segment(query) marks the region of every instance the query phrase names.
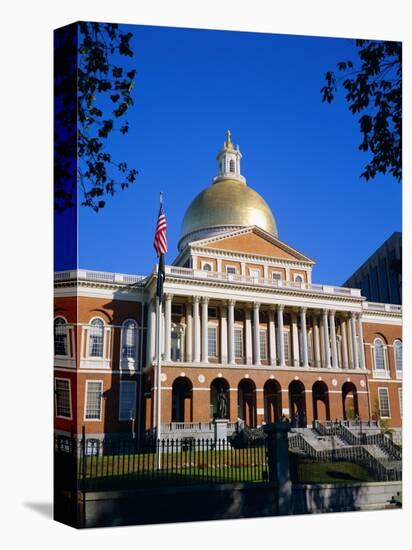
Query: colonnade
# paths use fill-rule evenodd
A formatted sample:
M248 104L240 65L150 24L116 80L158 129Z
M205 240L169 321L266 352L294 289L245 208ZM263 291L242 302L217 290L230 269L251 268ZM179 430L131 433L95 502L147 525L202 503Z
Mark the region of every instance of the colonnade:
M282 367L291 366L326 368L361 369L365 368L362 321L361 314L357 313L339 312L327 309L309 309L305 307L292 307L279 305L265 305L268 351L265 364ZM239 327L235 320L236 300L231 299L212 304L220 313L218 321L219 338L218 363L233 365L241 363L258 366L262 364L260 340L260 332L263 324L260 319L262 309L260 302L238 303L237 309L243 310L243 335L242 339L244 350L241 357L236 356L235 341L235 327ZM209 298L196 296L186 303L184 348L181 360L187 363L209 363L208 337L209 317ZM162 318L162 348L164 361L171 361L172 304L174 295L165 294ZM147 338L148 358L154 359L155 339L156 315L154 302L149 302L148 307L148 330ZM285 327L285 314L288 314L289 326ZM337 328L337 320L339 327L339 335ZM290 335L285 339L285 333ZM292 348L287 350L290 343Z

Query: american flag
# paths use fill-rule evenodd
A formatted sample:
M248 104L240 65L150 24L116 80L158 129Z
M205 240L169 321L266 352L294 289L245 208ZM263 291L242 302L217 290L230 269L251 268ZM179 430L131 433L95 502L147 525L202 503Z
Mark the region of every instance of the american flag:
M166 253L168 249L167 246L167 241L166 232L167 226L166 217L163 211L162 203L160 207L157 223L155 232L153 245L156 251L158 257Z

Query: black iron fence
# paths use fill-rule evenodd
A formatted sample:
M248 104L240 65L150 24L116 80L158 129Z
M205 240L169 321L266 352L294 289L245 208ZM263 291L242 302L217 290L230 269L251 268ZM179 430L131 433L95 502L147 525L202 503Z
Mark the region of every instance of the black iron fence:
M267 443L265 439L246 443L240 448L234 448L229 441L208 439L193 440L189 438L177 440L125 440L101 441L85 438L81 439L56 437L55 446L58 461L65 456L75 457L79 490L94 490L111 488L138 487L152 486L158 484L167 485L203 483L268 482L268 466Z

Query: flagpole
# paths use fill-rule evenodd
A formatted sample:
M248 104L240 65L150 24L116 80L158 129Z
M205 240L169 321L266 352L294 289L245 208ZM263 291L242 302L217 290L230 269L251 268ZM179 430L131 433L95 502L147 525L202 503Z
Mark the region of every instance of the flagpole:
M164 254L163 249L159 256L157 276L156 305L156 340L155 344L156 348L156 370L155 374L156 402L156 410L155 414L156 420L156 461L157 469L160 470L161 466L160 439L161 441L161 325L162 303L163 292L164 270ZM162 212L163 202L163 193L160 191L160 206L159 217Z

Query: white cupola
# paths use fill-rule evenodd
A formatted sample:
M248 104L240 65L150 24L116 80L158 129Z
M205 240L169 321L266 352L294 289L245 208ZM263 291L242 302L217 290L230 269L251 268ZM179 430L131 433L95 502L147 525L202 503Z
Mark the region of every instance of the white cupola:
M231 141L231 134L230 130L227 130L226 137L223 147L219 152L216 158L218 162L218 175L214 178L213 183L217 183L218 181L226 179L237 180L246 183L246 179L241 175L240 168L240 161L242 157L238 146L235 148Z

